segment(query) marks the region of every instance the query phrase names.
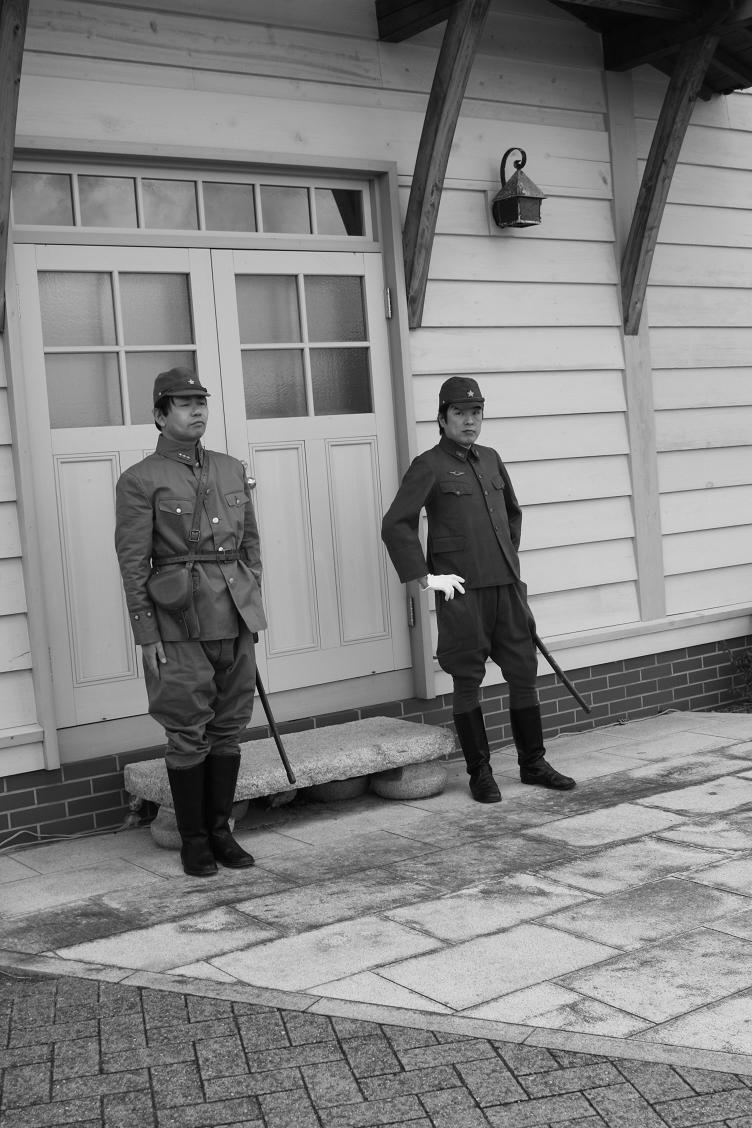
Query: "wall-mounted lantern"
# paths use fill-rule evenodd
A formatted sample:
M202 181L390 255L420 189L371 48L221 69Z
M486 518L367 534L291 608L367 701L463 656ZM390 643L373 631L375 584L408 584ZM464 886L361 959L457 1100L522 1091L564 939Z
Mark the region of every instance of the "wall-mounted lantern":
M522 170L526 163L526 154L524 150L514 147L507 150L502 159L500 167L501 190L495 196L492 203L492 212L495 223L499 228L510 227L523 228L541 223L541 201L546 197ZM505 166L510 154L515 151L521 153L521 159L514 160L514 166L517 171L506 181Z

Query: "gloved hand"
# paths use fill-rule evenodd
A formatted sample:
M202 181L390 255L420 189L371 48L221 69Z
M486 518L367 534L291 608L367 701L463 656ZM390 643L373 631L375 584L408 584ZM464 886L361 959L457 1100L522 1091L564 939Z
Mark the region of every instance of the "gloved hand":
M454 574L448 574L436 575L428 574L426 578L428 588L442 593L446 599L452 599L457 591L463 595L466 589L462 586L465 579Z

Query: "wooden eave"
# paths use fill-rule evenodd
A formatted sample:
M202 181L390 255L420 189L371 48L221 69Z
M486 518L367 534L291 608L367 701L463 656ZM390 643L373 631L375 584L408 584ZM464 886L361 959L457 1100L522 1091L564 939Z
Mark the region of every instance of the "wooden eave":
M9 229L11 188L16 121L23 51L28 13L29 0L0 0L0 333L3 333L5 318L5 283Z
M654 249L671 181L696 100L752 87L752 0L549 0L554 6L580 20L602 37L605 69L625 71L648 63L668 76L670 80L646 165L622 262L622 303L625 333L632 335L638 331ZM401 42L442 22L447 22L417 155L403 237L410 328L420 327L436 220L449 153L460 108L456 95L465 89L473 59L467 52L467 43L479 44L488 1L457 0L453 3L425 0L374 0L380 39ZM495 1L503 12L503 0Z

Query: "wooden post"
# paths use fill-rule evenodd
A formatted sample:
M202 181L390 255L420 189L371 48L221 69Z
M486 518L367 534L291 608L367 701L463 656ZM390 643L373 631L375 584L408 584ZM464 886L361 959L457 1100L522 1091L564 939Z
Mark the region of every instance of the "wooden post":
M683 45L672 74L652 141L622 262L621 279L625 335L635 335L638 331L652 261L661 221L673 175L695 103L719 40L719 34L714 29Z
M4 331L5 313L5 284L9 227L12 171L17 111L24 43L28 12L29 0L0 0L0 333Z
M444 178L458 118L470 71L491 0L456 0L444 34L422 130L406 215L403 237L409 322L410 329L421 325L432 247Z

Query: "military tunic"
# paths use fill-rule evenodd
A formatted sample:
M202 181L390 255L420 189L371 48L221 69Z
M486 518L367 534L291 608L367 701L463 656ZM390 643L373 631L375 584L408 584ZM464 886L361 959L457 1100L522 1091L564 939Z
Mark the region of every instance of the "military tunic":
M454 574L463 577L466 594L448 600L436 593L438 633L437 658L441 667L454 677L457 712L467 712L473 707L489 655L501 666L515 705L522 706L536 700L537 659L531 632L532 620L526 605L526 589L520 578L519 551L522 513L506 468L496 450L475 444L468 449L443 435L438 444L413 460L382 523L382 537L402 583L430 574ZM424 507L428 518L427 550L424 556L419 535L419 516Z
M237 755L239 734L251 718L255 681L254 633L266 627L261 595L261 563L258 530L244 467L238 460L219 452L208 452L208 472L201 497L199 536L193 568L193 615L171 614L151 602L146 583L159 560L189 553L189 536L205 452L200 444L179 442L161 434L154 453L122 473L117 483L115 543L135 642L143 646L162 641L167 659L156 675L145 669L150 714L163 726L168 736L167 766L192 766L208 754Z

